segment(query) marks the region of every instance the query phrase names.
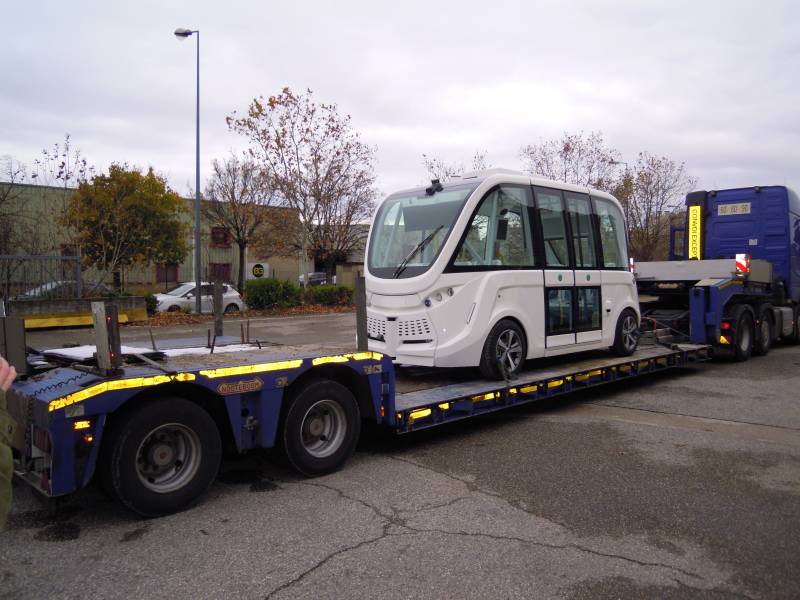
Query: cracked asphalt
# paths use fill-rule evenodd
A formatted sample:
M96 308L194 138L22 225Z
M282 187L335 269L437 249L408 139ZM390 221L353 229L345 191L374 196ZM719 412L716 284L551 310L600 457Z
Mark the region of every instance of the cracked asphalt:
M273 453L262 452L226 462L216 484L194 508L165 518L142 520L122 510L93 486L57 504L44 504L24 485L17 483L8 532L0 533L0 597L9 598L448 598L798 598L800 591L800 346L775 348L768 356L742 364L710 364L595 390L399 438L369 432L345 470L323 478L303 479L285 468Z

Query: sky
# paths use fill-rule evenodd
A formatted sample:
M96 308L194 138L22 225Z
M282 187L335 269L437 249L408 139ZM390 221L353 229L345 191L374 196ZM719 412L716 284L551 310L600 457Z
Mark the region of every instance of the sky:
M702 189L778 184L800 186L800 3L773 1L542 1L512 2L339 0L335 2L273 1L48 1L0 0L0 152L30 165L40 152L70 134L73 144L101 171L114 161L158 170L181 194L193 189L195 174L195 37L180 42L172 33L178 26L200 30L201 182L210 173L210 161L247 148L246 140L226 128L225 117L235 110L243 112L254 97L276 94L286 85L299 92L311 88L317 101L336 103L368 145L376 147L376 181L381 195L425 182L422 153L467 166L476 150L485 151L492 166L521 169L520 148L571 132L601 131L607 143L632 164L641 150L683 161Z

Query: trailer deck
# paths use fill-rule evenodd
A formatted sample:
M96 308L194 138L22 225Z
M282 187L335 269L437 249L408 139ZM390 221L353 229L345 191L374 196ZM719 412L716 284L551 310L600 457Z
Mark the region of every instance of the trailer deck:
M442 384L441 370L420 379L398 376L396 385L395 406L398 432L403 433L506 408L512 405L518 405L628 378L708 360L711 358L709 346L696 344L673 344L668 346L655 344L640 347L632 356L624 357L609 356L607 352L594 352L581 359L564 361L563 357L539 361L539 366L525 370L512 380L501 382L476 378L464 382L464 371L460 370L453 382Z

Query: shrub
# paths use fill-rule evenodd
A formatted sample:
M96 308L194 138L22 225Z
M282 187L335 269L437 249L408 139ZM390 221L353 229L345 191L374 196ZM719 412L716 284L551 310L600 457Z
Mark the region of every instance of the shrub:
M306 301L309 302L328 306L341 305L350 305L353 301L354 290L344 285L324 284L322 285L307 288L306 293Z
M152 316L156 313L158 301L153 293L148 292L144 296L145 303L148 316Z
M274 308L285 308L298 305L300 300L300 290L298 286L288 281L281 281L271 278L251 280L245 282L244 299L249 308L260 310Z

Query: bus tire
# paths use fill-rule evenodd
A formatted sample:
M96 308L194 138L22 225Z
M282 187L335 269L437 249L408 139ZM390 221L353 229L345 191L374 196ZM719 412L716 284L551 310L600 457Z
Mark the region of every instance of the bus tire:
M330 380L319 380L301 389L291 400L282 424L281 441L282 450L289 464L302 475L313 477L331 473L341 468L353 453L359 439L361 422L358 404L352 392L341 384Z
M510 319L502 319L494 325L484 344L479 365L481 373L488 379L499 380L514 376L522 370L527 356L527 345L523 330L516 322Z
M145 517L156 517L176 512L188 506L205 492L213 482L218 472L222 453L221 439L216 423L203 408L185 399L171 396L161 396L143 404L112 423L108 431L99 467L103 486L127 508Z
M635 352L638 346L640 334L639 331L639 323L635 311L630 308L626 308L621 313L616 326L615 333L615 339L612 348L615 353L620 356L630 356Z
M755 337L752 354L758 356L762 356L768 354L772 346L773 334L772 311L770 305L765 304L760 307L758 313L758 318L755 329Z

